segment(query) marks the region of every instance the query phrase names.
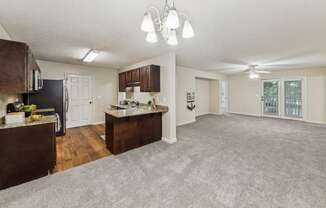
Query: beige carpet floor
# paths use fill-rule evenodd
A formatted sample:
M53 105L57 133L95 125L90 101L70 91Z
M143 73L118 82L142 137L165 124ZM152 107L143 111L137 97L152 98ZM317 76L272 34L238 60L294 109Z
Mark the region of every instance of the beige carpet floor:
M198 118L197 122L178 128L178 143L171 145L162 142L158 142L126 153L118 156L112 156L98 160L88 164L5 190L0 191L0 208L7 208L21 207L26 208L86 208L130 207L134 208L143 207L156 207L247 208L277 208L326 208L326 126L314 125L301 122L259 118L233 115L227 116L217 116L209 115Z

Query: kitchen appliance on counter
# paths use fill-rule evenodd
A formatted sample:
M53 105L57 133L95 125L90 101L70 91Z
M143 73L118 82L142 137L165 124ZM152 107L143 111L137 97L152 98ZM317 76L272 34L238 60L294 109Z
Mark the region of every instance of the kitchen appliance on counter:
M69 101L67 92L64 80L51 80L43 79L43 88L37 92L32 94L28 94L28 93L23 95L23 99L25 104L36 104L39 109L43 109L54 108L55 110L52 114L57 116L58 123L57 124L60 128L56 135L61 136L65 135L66 129L66 115L68 103Z
M24 103L22 102L18 102L18 101L16 102L7 104L7 113L10 113L19 112L24 105Z

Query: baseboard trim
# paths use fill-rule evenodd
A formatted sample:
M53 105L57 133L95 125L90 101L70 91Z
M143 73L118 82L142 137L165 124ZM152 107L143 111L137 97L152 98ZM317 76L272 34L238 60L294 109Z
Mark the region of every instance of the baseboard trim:
M257 114L250 114L246 113L234 112L228 112L229 114L233 114L244 115L249 116L262 117L261 115Z
M319 121L315 121L307 120L303 122L305 122L315 124L326 125L326 122Z
M179 126L180 126L192 123L196 122L196 119L188 121L185 122L182 122L176 125Z
M92 125L98 125L106 123L103 121L99 121L101 122L96 122L90 124Z
M320 121L305 120L303 119L296 119L284 117L265 117L267 118L271 118L280 119L287 120L300 121L313 124L317 124L326 125L326 122ZM256 114L238 113L240 112L229 112L227 113L234 114L247 116L262 117L263 117L263 116Z
M172 144L177 142L177 138L172 138L162 137L162 141L163 141L169 144Z
M208 114L215 115L223 115L223 113L210 113Z
M211 113L207 112L204 112L206 113L202 113L195 116L197 117L199 116L203 116Z

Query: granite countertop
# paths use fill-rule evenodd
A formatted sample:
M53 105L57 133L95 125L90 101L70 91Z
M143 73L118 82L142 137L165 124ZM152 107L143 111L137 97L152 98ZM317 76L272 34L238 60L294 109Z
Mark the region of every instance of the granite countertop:
M56 121L56 117L52 115L50 116L43 116L40 121L35 121L31 122L26 119L25 122L21 123L5 124L0 124L0 130L3 129L15 128L29 126L44 124L51 123L55 123Z
M44 109L37 109L33 112L34 114L43 113L51 112L55 112L55 109L53 108L46 108Z
M168 107L166 106L162 106L158 105L156 109L149 108L147 105L142 104L138 107L131 107L127 105L111 105L111 106L120 108L122 109L111 109L106 111L106 113L112 116L117 118L121 118L135 116L150 114L157 113L161 113L168 112Z

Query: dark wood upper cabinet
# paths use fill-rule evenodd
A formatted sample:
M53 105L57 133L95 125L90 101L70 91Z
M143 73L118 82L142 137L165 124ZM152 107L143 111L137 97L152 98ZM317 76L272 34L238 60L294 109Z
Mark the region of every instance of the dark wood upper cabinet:
M140 91L143 92L160 92L160 66L154 65L148 65L150 66L146 66L132 70L120 73L119 76L119 91L122 92L126 92L125 88L127 87L140 86Z
M151 66L146 66L141 68L140 71L140 88L141 92L160 92L160 66L154 65L149 65Z
M36 62L30 49L26 43L19 42L0 39L0 75L1 73L0 82L0 92L5 93L24 93L33 91L33 74L35 70L41 72Z
M119 76L119 92L125 92L126 90L126 73L120 73Z
M125 74L126 78L126 85L127 87L132 85L132 72L130 71L125 72L126 76Z
M140 79L140 69L136 69L131 71L132 77L132 81L134 85L139 85Z

